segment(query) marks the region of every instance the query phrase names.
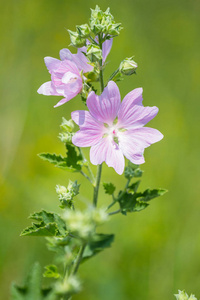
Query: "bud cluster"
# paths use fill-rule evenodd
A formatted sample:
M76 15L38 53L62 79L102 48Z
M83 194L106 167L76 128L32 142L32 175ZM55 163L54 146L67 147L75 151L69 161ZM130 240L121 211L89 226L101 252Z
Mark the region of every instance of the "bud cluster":
M108 214L102 209L96 209L92 208L94 209L89 209L84 212L76 210L76 211L71 210L67 210L64 214L64 219L66 222L67 229L73 234L84 240L90 240L92 236L95 232L96 226L100 225L107 221L108 219Z
M189 298L188 294L184 291L179 291L181 290L177 291L180 293L176 294L175 295L176 299L179 300L197 300L197 299L192 293Z
M57 185L56 186L56 192L61 203L61 208L72 208L73 206L73 198L79 193L79 189L80 185L76 183L78 182L77 181L73 182L70 179L69 182L67 189L65 186Z
M62 130L61 134L60 132L58 138L64 143L69 144L73 143L72 142L72 140L73 132L72 132L74 128L74 124L72 120L66 120L63 116L62 121L62 122L60 126Z

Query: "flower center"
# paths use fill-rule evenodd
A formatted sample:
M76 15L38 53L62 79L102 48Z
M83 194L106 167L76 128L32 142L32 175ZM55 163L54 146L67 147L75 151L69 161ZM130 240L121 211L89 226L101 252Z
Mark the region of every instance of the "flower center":
M108 137L114 142L118 144L119 144L119 133L122 132L126 131L126 129L122 128L118 128L118 126L116 122L113 122L113 124L111 126L106 123L105 122L104 127L106 128L105 135L104 133L103 137Z

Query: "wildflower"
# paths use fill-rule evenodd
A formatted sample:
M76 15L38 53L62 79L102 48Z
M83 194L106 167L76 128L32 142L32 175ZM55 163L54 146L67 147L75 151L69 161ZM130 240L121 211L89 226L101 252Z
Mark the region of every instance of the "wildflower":
M71 116L75 123L80 126L80 130L76 132L72 139L73 144L79 147L91 147L90 152L90 159L93 165L100 164L105 161L108 166L114 168L117 173L121 175L123 172L125 163L124 156L133 163L138 165L144 163L143 153L145 148L162 139L163 135L157 130L149 127L142 127L155 117L158 112L158 107L144 107L142 104L142 88L135 89L126 95L122 102L120 100L120 94L117 85L111 80L100 96L95 95L93 91L88 95L87 104L89 111L76 111L72 112Z
M41 85L37 92L40 94L47 95L64 96L64 98L57 103L54 107L57 107L67 102L73 98L81 92L83 85L82 81L81 72L85 73L89 72L93 70L93 66L89 64L89 61L83 53L87 52L86 46L81 48L79 48L76 54L72 54L69 49L62 49L60 52L60 60L55 58L49 57L44 58L45 63L48 70L51 75L51 80ZM112 46L112 39L104 41L102 48L103 61L104 63L109 53Z

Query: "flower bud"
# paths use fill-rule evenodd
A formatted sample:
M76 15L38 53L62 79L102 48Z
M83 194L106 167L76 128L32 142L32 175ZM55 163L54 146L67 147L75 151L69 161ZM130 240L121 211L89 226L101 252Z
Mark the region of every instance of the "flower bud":
M129 58L127 58L123 60L120 64L120 65L119 69L122 74L125 75L131 75L137 72L136 71L136 70L138 66L137 64L133 59L133 57Z
M90 61L93 62L101 60L103 57L102 55L102 51L99 46L91 44L87 47L87 56Z
M120 31L122 28L121 23L116 23L114 24L113 24L109 26L107 31L109 35L115 35L113 36L119 35Z
M56 294L59 295L65 296L69 295L69 296L73 294L77 293L81 290L81 286L80 282L75 275L71 275L62 282L60 281L56 283L55 288Z
M66 144L72 144L72 138L74 134L75 133L69 133L71 132L65 133L66 132L62 133L58 133L60 134L58 136L61 141L62 142Z
M70 37L71 42L74 47L80 48L86 45L86 39L81 36L76 32L74 32L70 30L68 30Z
M186 292L184 291L180 291L179 289L178 293L179 291L179 294L175 294L176 299L179 300L188 300L188 296Z
M62 122L60 126L62 130L63 130L67 132L72 132L74 128L74 123L72 119L68 120L66 120L63 116L62 121Z
M86 38L90 35L90 29L88 25L89 24L82 24L84 25L76 26L77 30L78 33L81 37Z

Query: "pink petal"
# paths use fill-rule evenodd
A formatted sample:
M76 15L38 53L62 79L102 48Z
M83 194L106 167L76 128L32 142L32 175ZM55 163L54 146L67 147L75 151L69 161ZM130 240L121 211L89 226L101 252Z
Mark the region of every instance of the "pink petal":
M54 107L54 108L62 105L72 99L70 98L71 99L64 98L58 102Z
M106 123L111 125L115 119L116 117L121 103L120 98L120 93L118 87L115 82L111 81L110 81L107 86L104 90L101 96L97 96L94 92L90 92L88 97L87 100L87 105L89 109L92 116L96 119L101 122Z
M121 150L119 149L118 145L111 140L107 137L108 138L102 138L99 142L99 143L91 147L90 152L90 157L91 163L95 165L100 164L104 161L105 161L108 166L114 168L116 172L120 175L123 173L125 164L124 157Z
M156 106L152 107L145 107L137 105L133 105L135 106L130 107L128 111L127 109L124 114L121 109L121 112L118 116L118 126L124 128L129 129L133 129L139 127L141 127L145 125L156 116L158 112L158 108Z
M65 48L63 49L61 49L59 53L60 54L60 58L62 61L65 60L71 60L72 61L73 60L71 51L69 49Z
M107 40L103 43L102 47L103 63L104 63L108 55L109 54L112 47L113 39L109 39L111 40Z
M99 128L103 129L104 128L103 124L94 119L88 111L80 110L76 110L78 111L74 111L71 113L71 117L74 122L82 128L94 128L96 130L100 129Z
M143 101L142 95L143 89L141 88L136 88L127 94L124 98L120 107L118 115L119 119L123 119L126 118L127 113L129 112L130 108L134 107L136 105L142 105L142 99Z
M54 95L58 96L62 94L59 94L56 90L54 86L53 86L51 81L50 81L48 82L47 82L41 85L39 89L36 91L40 94L47 95Z
M159 141L163 138L163 134L161 132L156 129L147 127L143 127L128 131L131 139L131 137L132 137L136 140L141 144L143 148L149 147L150 145Z
M102 135L100 131L97 132L96 130L89 128L80 130L77 132L75 134L72 138L72 143L77 146L80 147L88 147L92 146L96 144L102 139Z
M45 57L44 60L47 68L50 72L51 74L51 71L55 69L59 66L60 62L60 60L50 57Z

